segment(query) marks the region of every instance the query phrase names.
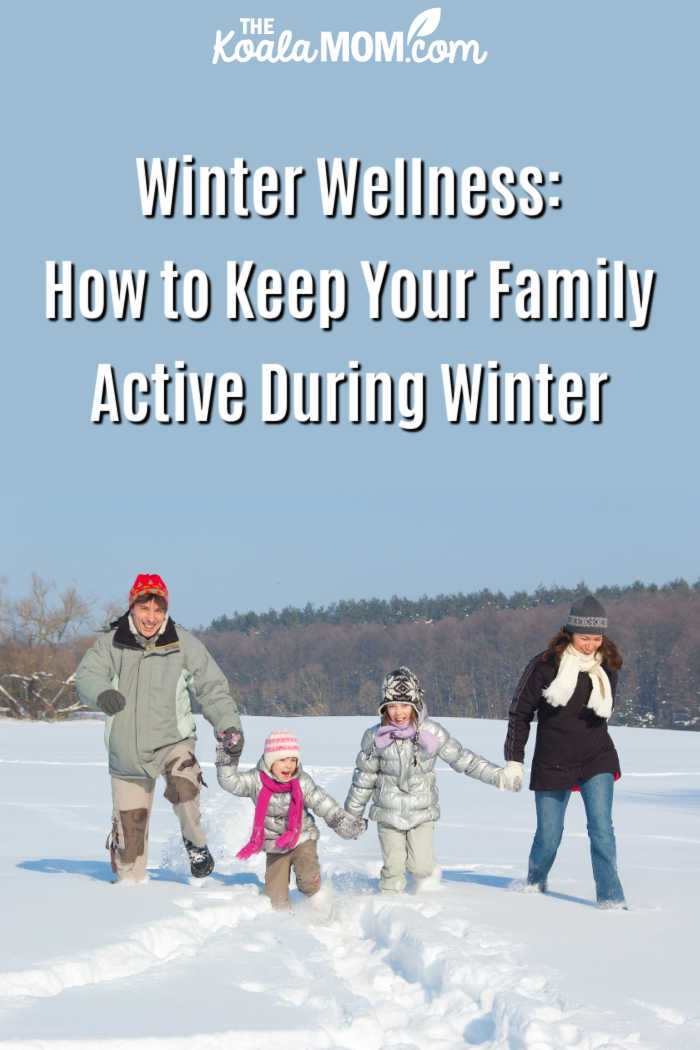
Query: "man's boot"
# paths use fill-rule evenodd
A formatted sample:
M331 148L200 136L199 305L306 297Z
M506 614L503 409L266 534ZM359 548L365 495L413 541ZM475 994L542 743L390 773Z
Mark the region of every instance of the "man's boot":
M184 839L184 844L190 861L191 873L195 878L202 878L207 876L214 870L214 860L206 844L202 846L196 846L189 839Z

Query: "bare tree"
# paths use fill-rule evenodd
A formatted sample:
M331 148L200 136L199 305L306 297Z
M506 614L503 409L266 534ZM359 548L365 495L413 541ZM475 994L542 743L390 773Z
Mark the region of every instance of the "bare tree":
M87 624L91 611L91 604L79 595L74 585L57 594L55 582L43 578L36 573L32 573L31 589L28 595L13 601L4 601L3 632L30 647L40 645L56 646L76 636Z
M73 686L73 673L84 647L79 641L80 633L86 628L93 604L80 595L74 586L58 593L55 583L33 572L29 594L12 600L0 589L0 714L10 717L48 719L62 718L83 710Z

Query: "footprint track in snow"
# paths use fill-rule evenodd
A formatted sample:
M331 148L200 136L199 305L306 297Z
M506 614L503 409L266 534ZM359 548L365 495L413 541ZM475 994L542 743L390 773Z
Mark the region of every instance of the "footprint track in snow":
M366 897L335 899L330 921L317 927L305 923L303 948L310 982L327 981L332 974L331 987L341 987L353 1001L352 1017L371 1021L377 1037L354 1042L347 1030L340 1045L365 1050L397 1046L418 1050L429 1044L433 1050L453 1050L457 1047L480 1046L485 1050L607 1050L643 1050L635 1033L620 1039L587 1032L576 1018L577 1010L567 1010L548 975L530 976L506 942L492 931L482 930L465 915L455 918L454 909L463 910L455 899L450 900L447 910L432 898L428 906L420 896L406 895L391 901ZM305 1006L312 1007L315 997L309 996ZM342 1022L342 1013L333 1017L334 1023Z
M323 912L294 893L294 915L275 914L255 886L203 887L196 893L174 899L180 913L149 925L98 949L55 960L43 968L0 974L3 1003L25 997L59 996L63 990L151 973L167 978L168 967L203 950L219 933L230 938L233 952L275 953L277 972L274 991L281 1004L298 1008L304 1025L314 1033L305 1047L379 1050L402 1047L406 1050L450 1050L472 1046L494 1050L645 1050L634 1034L619 1038L591 1030L582 1011L567 1008L557 992L555 975L529 973L516 948L493 930L482 927L459 894L446 887L429 897L407 894L391 899L367 892L363 876L359 876L360 892L330 893ZM270 987L252 979L242 988L250 993L270 993ZM236 1032L236 1045L252 1048L253 1032ZM298 1030L289 1046L297 1046Z
M243 922L253 920L269 906L246 886L228 891L228 901L210 905L198 894L196 898L185 898L176 902L182 909L180 914L136 928L122 940L116 940L97 949L57 958L44 967L0 973L0 1002L22 997L40 998L58 995L64 990L143 974L176 959L196 955L206 940L215 934L232 929Z

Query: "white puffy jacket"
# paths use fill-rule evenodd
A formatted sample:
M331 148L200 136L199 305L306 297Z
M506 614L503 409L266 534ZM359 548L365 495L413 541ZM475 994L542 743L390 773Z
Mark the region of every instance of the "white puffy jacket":
M438 739L438 748L432 755L411 738L393 740L386 748L379 750L375 743L375 736L381 724L374 725L364 733L350 790L345 802L345 810L357 817L361 817L370 798L372 803L369 814L370 819L402 831L409 830L427 821L436 821L440 814L437 785L434 770L436 759L440 757L456 771L497 787L501 768L466 749L437 722L424 718L420 727Z

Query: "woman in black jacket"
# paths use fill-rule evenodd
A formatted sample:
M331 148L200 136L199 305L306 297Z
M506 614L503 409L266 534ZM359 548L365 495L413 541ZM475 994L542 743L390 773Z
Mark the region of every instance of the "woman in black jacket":
M565 626L527 666L519 682L509 711L509 724L504 750L507 763L504 776L515 789L522 783L524 751L533 717L537 713L537 733L529 788L535 792L537 827L529 858L527 885L544 892L563 832L565 812L572 791L580 791L585 807L598 906L605 907L624 907L624 895L616 867L616 846L611 814L614 782L620 775L619 758L607 729L622 659L613 642L604 634L609 624L603 606L591 595L574 602Z

